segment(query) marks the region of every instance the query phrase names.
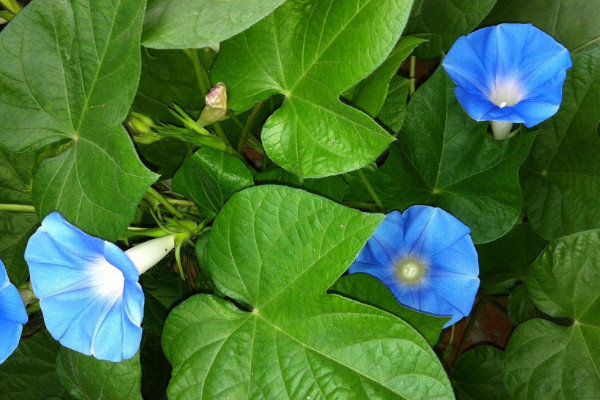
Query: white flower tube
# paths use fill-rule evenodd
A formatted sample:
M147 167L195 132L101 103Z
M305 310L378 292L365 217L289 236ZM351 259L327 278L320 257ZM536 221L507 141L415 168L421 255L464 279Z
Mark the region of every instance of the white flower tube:
M125 253L136 267L140 275L147 271L165 257L175 246L175 234L153 239L146 241L127 250Z

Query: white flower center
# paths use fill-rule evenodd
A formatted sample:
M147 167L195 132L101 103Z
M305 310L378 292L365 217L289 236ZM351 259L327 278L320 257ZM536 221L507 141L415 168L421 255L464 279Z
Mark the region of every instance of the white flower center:
M520 102L526 96L520 84L515 79L505 79L503 80L498 80L489 93L489 100L500 108L503 108L507 106L512 106Z
M110 298L116 298L122 295L124 288L124 283L125 279L123 273L117 268L103 259L99 259L94 263L92 268L93 272L90 278L90 285L99 297Z
M419 283L426 274L427 268L420 260L414 257L409 257L404 259L403 259L396 263L396 275L399 280L404 283L410 285L414 285Z

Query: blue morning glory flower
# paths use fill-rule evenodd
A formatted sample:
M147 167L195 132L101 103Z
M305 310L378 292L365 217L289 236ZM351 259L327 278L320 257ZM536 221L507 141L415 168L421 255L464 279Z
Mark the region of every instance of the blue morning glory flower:
M16 348L19 342L21 335L23 326L28 320L28 316L22 299L16 287L10 283L4 264L0 260L0 364L4 362L12 353Z
M142 334L141 324L143 315L144 295L138 282L139 275L159 260L174 247L173 236L159 238L154 250L148 241L131 249L126 254L114 244L89 235L69 223L61 214L55 212L48 215L29 241L25 253L25 258L29 266L32 288L39 300L45 323L52 336L64 346L99 359L116 362L133 357L139 348Z
M367 273L377 278L386 285L400 303L409 308L433 315L452 317L444 326L450 326L471 312L474 301L479 285L479 275L478 257L470 233L469 227L442 209L428 206L412 206L402 214L398 211L389 213L363 248L349 269L349 273Z
M530 24L505 23L495 26L483 28L457 40L443 60L443 67L456 84L455 92L457 99L470 116L477 121L492 121L492 126L496 139L507 138L513 123L523 123L529 128L547 119L556 113L562 100L562 86L566 77L566 70L572 67L569 51L547 34Z

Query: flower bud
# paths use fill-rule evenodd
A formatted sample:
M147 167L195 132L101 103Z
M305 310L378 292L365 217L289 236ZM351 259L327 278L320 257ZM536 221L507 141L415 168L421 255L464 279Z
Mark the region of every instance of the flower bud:
M205 106L197 123L201 127L211 124L218 121L226 115L227 111L227 100L226 85L220 81L212 88L205 98Z

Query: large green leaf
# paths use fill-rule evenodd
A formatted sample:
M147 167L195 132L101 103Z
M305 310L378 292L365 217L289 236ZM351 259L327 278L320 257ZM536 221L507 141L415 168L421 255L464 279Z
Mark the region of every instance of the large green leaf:
M531 133L502 141L488 140L486 132L487 124L474 121L464 111L457 101L453 90L454 86L441 67L413 96L408 106L403 128L398 137L398 144L394 144L384 165L378 169L366 169L364 173L383 203L386 210L403 210L413 204L429 204L438 206L453 214L471 228L474 241L478 243L491 241L505 234L519 219L522 205L522 197L518 179L518 170L527 155L534 137ZM365 200L363 182L355 179L348 192L359 196L357 200Z
M34 212L24 211L0 211L0 258L5 264L10 280L16 285L24 283L28 276L28 269L23 254L29 237L39 221ZM35 158L35 153L11 153L0 149L0 203L23 205L31 205L33 201L31 192L32 188L32 179L31 172Z
M141 368L138 354L131 359L115 363L107 361L102 361L62 347L57 356L57 370L60 380L72 396L81 400L125 400L142 399L141 392Z
M428 34L426 43L421 46L416 52L417 56L421 58L440 58L443 52L447 52L459 36L470 33L488 14L497 0L460 0L444 1L416 0L408 22L405 33L424 33Z
M364 166L380 155L393 139L367 115L340 102L339 94L364 78L384 60L399 38L411 7L412 0L289 0L269 16L248 30L223 43L213 71L213 79L227 83L230 96L230 107L238 111L248 109L254 101L263 100L275 92L286 95L285 103L266 122L261 135L267 153L272 160L301 178L334 175Z
M214 218L225 203L235 192L253 185L253 177L251 172L240 159L230 154L207 147L203 147L187 158L175 175L173 181L173 189L193 199L199 211L204 218Z
M600 48L589 52L573 55L574 68L569 72L563 88L563 101L560 109L554 117L540 125L540 131L533 145L531 153L522 170L522 184L528 216L532 227L539 234L548 240L587 229L600 227L600 141L597 130L600 122Z
M506 349L505 368L505 383L513 399L596 399L600 390L600 350L598 338L600 338L600 294L597 284L600 280L600 231L594 230L566 236L551 243L529 269L526 284L532 300L539 309L553 317L572 319L571 326L558 325L549 321L535 318L519 325L511 337Z
M61 154L44 160L39 166L34 178L33 195L38 217L57 210L73 223L92 234L113 240L126 227L133 217L136 206L155 176L142 165L125 130L121 126L134 96L140 73L139 39L144 7L144 0L121 1L101 0L85 1L40 0L30 3L0 34L0 50L3 55L0 61L0 125L1 145L13 151L36 150L51 144Z
M143 43L147 47L168 49L173 48L195 48L218 45L222 41L244 30L268 14L286 0L149 0L144 22Z
M39 333L32 337L21 340L17 349L0 367L0 397L4 400L37 400L44 399L54 396L58 396L62 399L71 399L58 379L55 365L59 344L47 334Z
M516 22L531 23L543 30L571 50L582 50L597 46L600 42L600 26L597 22L600 18L600 2L594 0L590 1L556 0L531 0L527 1L517 0L498 0L496 5L483 24L485 25L496 24L507 21Z
M404 321L386 312L326 291L344 271L382 220L382 215L361 213L300 190L269 185L252 188L236 194L219 213L211 230L207 268L221 291L243 305L242 309L220 298L208 295L196 295L175 308L167 319L163 336L163 346L166 355L173 365L173 376L169 388L169 397L175 399L318 399L356 399L453 398L452 391L441 364L426 341Z

